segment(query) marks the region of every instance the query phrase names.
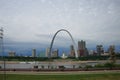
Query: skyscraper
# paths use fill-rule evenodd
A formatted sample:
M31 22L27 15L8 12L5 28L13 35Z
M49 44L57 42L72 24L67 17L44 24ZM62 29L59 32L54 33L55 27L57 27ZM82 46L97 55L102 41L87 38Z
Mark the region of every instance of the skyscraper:
M50 49L51 48L46 48L46 57L49 57L51 55L49 53Z
M115 62L116 60L115 47L114 45L110 45L109 50L110 58L111 62Z
M81 40L82 41L78 41L78 49L85 49L86 48L86 44L85 41Z
M78 41L78 54L79 58L81 56L87 56L88 54L88 52L86 46L86 42L82 40L80 41Z
M75 57L75 50L73 45L71 45L70 48L70 57Z
M102 45L98 45L96 46L97 56L101 56L99 55L104 54L104 50Z
M52 53L52 57L58 57L58 49L54 49Z
M32 52L32 57L36 57L36 49L33 49Z
M109 53L110 53L114 52L115 48L115 46L114 45L110 45L109 48Z

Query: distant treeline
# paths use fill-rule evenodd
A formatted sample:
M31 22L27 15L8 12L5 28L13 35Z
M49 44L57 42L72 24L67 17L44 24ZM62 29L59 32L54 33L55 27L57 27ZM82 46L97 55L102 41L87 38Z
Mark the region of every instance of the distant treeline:
M9 57L8 56L2 57L0 55L0 60L3 61L1 60L12 61L51 61L55 59L63 59L60 57L55 57L51 58L45 57L25 57L21 56ZM111 57L109 56L87 56L85 57L78 57L77 59L74 57L69 57L65 59L71 59L77 61L78 60L82 60L80 61L84 60L88 61L86 60L107 60ZM120 54L117 54L116 57L116 59L120 59Z

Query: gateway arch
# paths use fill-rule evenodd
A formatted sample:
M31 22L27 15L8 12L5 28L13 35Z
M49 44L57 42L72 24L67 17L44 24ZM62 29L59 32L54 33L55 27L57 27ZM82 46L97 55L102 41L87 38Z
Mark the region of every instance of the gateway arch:
M53 44L57 34L62 31L64 31L68 33L72 41L75 51L75 57L78 58L77 49L76 44L75 46L75 42L70 32L64 29L61 29L57 31L54 35L51 42L50 47L49 54L49 58L51 58L52 50Z

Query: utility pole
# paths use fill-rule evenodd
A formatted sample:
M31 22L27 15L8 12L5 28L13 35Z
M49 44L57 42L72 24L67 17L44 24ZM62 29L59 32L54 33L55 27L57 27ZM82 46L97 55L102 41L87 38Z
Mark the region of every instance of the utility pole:
M1 53L1 57L3 60L3 66L4 64L3 68L4 66L4 71L3 80L6 80L6 67L5 60L4 47L3 37L3 33L4 31L2 27L1 26L0 33L0 45Z

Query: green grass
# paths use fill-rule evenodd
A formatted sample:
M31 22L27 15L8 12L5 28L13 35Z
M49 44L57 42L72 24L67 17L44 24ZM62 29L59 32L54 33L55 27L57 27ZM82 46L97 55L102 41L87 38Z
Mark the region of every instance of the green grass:
M105 72L105 74L103 73L101 74L84 74L70 75L30 75L26 74L28 75L20 74L7 74L6 76L6 80L120 80L120 73L110 73L106 74ZM0 74L0 80L4 80L2 79L3 75L1 74Z

